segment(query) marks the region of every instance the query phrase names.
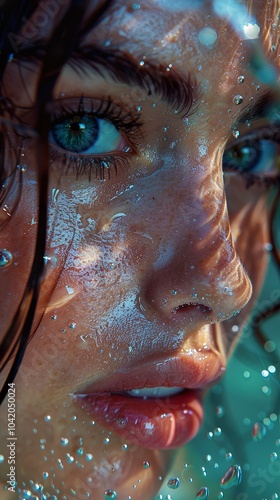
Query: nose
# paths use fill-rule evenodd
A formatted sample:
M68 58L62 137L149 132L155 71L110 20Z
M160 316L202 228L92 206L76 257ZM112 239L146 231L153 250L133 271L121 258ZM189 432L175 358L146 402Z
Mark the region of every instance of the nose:
M158 242L157 251L141 289L140 298L142 309L149 315L163 322L191 320L194 325L219 322L235 315L244 307L250 298L252 291L251 282L236 252L231 232L222 175L210 173L205 177L206 167L195 168L196 173L188 178L180 176L176 183L162 178L162 185L157 187L161 202L157 201L157 209L153 209L150 223L155 229L155 237Z

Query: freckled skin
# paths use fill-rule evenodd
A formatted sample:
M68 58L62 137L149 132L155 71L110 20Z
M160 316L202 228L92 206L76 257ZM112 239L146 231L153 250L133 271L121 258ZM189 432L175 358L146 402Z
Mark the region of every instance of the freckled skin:
M79 76L68 67L64 69L55 89L55 96L98 98L108 97L132 111L141 102L143 129L138 155L132 156L129 167L122 166L104 181L79 177L71 169L65 177L58 160L51 165L49 191L50 204L46 255L53 257L46 267L34 328L35 333L29 345L16 381L17 399L17 478L19 485L30 480L43 484L46 492L53 494L53 487L71 499L70 488L78 492L77 498L85 498L85 490L99 500L107 488L116 489L120 500L130 495L136 500L153 498L160 486L159 475L165 476L171 453L145 449L128 443L128 450L123 449L124 442L118 435L105 430L78 406L70 395L91 383L98 383L117 372L143 366L147 361L161 362L184 351L201 356L202 364L219 362L224 365L232 347L231 326L244 324L259 292L265 272L267 260L263 248L268 239L267 191L259 184L247 191L244 180L238 175L223 179L221 162L224 143L232 139L231 126L241 112L258 94L248 67L248 43L241 40L226 21L211 13L211 1L198 10L173 11L147 0L136 13L127 7L127 2L115 1L109 17L87 37L102 45L109 39L111 44L141 60L144 55L154 63L171 64L179 74L193 73L203 94L199 106L186 123L158 98L89 72L87 78ZM0 236L0 247L12 251L15 264L1 272L1 306L5 313L1 318L1 331L8 327L21 296L31 267L38 216L36 206L36 176L33 170L34 152L29 143L24 151L27 170L24 174L22 195L16 212ZM3 84L7 94L19 106L29 105L35 95L38 72L23 70L29 92L18 93L19 71L16 63L7 69ZM217 33L217 42L211 49L199 43L198 32L209 24ZM175 308L195 301L199 301L211 309L211 315L190 313L187 309L174 315ZM256 5L256 15L264 39L266 26L261 0ZM6 404L0 410L1 440L6 438ZM233 104L233 97L241 92L244 98L240 107ZM201 369L201 385L206 386L210 381ZM56 202L51 204L52 189L59 189ZM66 453L82 464L84 468L68 461ZM69 445L62 447L60 437L68 437ZM143 470L142 461L150 461L150 468ZM238 74L245 76L242 86L237 82ZM273 64L277 57L276 52L268 54ZM86 452L93 455L93 461L84 460ZM209 326L213 323L218 326L215 335ZM6 483L5 465L0 479ZM77 456L77 450L82 447L85 455ZM262 83L260 93L269 88ZM49 477L43 480L43 472L49 472ZM201 355L203 344L209 348ZM51 416L50 422L45 421L46 414Z

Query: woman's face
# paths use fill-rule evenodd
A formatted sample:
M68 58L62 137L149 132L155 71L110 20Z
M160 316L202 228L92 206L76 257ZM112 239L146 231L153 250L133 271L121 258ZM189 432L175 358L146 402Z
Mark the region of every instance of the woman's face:
M53 98L47 109L51 116L50 149L49 212L45 273L32 337L16 380L17 481L20 488L32 489L30 481L44 485L44 493L56 494L60 498L102 498L106 489L117 491L118 498L147 499L157 493L172 450L190 440L199 429L203 416L202 393L224 373L228 356L256 299L265 273L268 236L266 208L267 187L261 178L274 179L277 171L273 160L278 152L272 128L277 117L271 81L278 53L264 44L277 12L272 10L264 16L263 1L256 2L255 22L243 10L243 21L233 26L236 17L231 11L230 23L218 2L176 2L144 0L139 5L117 0L99 25L89 31L79 47L87 58L65 65L56 83ZM1 270L2 329L7 328L21 298L32 262L38 219L37 215L36 137L24 139L9 128L7 160L20 158L19 165L25 165L21 197L0 238L1 247L12 252L13 262ZM9 62L4 79L4 94L13 101L17 118L30 128L35 127L34 106L40 74L40 63L16 61ZM29 23L22 23L21 38L29 42L51 34L65 9L65 1L43 0ZM261 46L266 53L266 72L253 65ZM7 404L1 408L1 433L6 436ZM88 2L87 20L97 7L96 2ZM8 464L3 463L2 481L5 485Z

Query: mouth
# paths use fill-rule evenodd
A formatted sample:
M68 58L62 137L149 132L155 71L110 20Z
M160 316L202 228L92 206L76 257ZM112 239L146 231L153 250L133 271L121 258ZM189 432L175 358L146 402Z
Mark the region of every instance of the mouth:
M74 401L80 405L84 410L104 428L119 435L126 444L130 443L147 449L160 450L176 448L184 445L196 435L202 423L203 415L202 395L206 387L221 377L224 367L219 356L211 356L211 367L208 359L201 363L180 358L173 358L161 363L155 363L132 369L128 372L122 372L111 375L110 380L100 384L95 384L73 394ZM203 374L206 370L207 376Z

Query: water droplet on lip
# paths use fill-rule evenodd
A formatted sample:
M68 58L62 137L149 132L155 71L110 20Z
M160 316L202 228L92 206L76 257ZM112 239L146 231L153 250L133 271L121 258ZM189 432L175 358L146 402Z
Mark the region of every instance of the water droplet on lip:
M0 269L8 267L12 262L13 258L12 253L5 249L1 249L0 252Z
M229 468L221 479L220 482L220 486L225 489L229 489L241 483L242 477L242 470L240 466L238 465L234 465Z
M238 105L242 103L243 101L243 96L242 96L238 94L239 95L235 95L233 99L234 104Z
M148 461L144 461L142 465L144 469L146 469L150 467L150 463Z

